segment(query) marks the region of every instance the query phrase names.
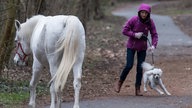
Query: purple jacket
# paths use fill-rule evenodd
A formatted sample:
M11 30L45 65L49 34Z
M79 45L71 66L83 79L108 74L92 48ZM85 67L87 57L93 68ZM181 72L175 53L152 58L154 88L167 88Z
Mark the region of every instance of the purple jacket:
M157 34L155 25L152 19L150 17L150 23L143 23L139 20L139 16L135 16L131 18L130 18L126 23L123 28L122 33L130 38L128 39L127 44L127 48L129 48L139 51L148 49L147 48L147 41L142 40L135 38L135 33L139 32L143 32L144 35L148 36L148 34L149 30L151 35L152 41L152 45L156 48L158 41L158 34ZM145 4L141 4L141 6L139 8L138 12L142 10L146 10L149 14L151 11L151 7L149 5Z

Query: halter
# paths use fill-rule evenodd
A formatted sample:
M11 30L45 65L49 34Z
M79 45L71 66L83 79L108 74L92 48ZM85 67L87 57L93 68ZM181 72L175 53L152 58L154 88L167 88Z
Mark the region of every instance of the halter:
M24 51L20 42L19 41L16 49L16 54L18 54L19 58L24 62L27 56L31 55L30 54L26 54ZM20 48L24 56L22 59L22 55L18 52L19 47Z

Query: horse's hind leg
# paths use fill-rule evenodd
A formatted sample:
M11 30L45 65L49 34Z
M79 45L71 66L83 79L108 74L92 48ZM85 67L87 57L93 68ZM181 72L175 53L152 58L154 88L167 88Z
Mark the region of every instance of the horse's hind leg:
M75 92L75 97L74 95L75 99L75 100L73 108L79 108L79 94L81 86L81 82L82 70L82 65L83 59L80 63L79 61L75 63L73 67L73 71L74 79L73 84Z
M54 88L54 84L52 81L50 88L51 99L51 103L50 108L55 108L60 108L60 105L58 105L59 104L61 103L61 94L57 93L56 93L56 92ZM50 70L51 78L54 77L55 73L57 69L57 62L53 60L57 60L54 58L51 59L50 57L50 61L53 61L49 64L52 64L50 66ZM57 107L56 106L56 94L57 94L57 103Z
M53 82L50 87L51 100L51 103L50 108L55 108L55 101L56 93L55 92Z
M61 100L62 94L62 92L60 91L58 91L57 96L57 108L61 108L61 104L62 98Z
M32 70L33 68L32 77L30 83L30 88L29 86L30 90L30 99L29 106L33 108L35 108L35 104L36 94L36 87L40 77L40 73L42 69L42 67L40 63L36 60L35 59L33 63L33 67Z
M62 92L58 92L58 93L55 92L53 83L52 82L50 89L51 99L51 103L50 108L61 108L61 104L62 98L61 100L62 94ZM55 99L57 96L57 104L55 104ZM57 95L56 96L56 94L57 94Z

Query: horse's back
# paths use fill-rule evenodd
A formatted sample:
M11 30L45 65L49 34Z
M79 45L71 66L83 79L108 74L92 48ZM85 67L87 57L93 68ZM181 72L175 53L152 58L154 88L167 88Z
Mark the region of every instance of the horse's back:
M68 27L70 26L70 28L68 29L72 29L71 30L75 28L79 29L78 30L79 36L78 38L81 40L79 41L83 41L80 43L86 43L84 42L85 38L85 31L83 26L79 19L75 16L68 16L63 15L59 15L55 16L49 16L45 19L47 19L46 24L46 32L45 36L46 41L50 43L50 45L56 45L59 39L62 39L60 38L67 36L65 35L64 35L67 28ZM69 25L70 22L71 24L71 22L75 24L71 26ZM49 47L51 48L51 46L46 46Z
M32 42L33 46L32 50L34 50L34 54L36 54L39 59L42 59L42 54L45 55L49 55L54 54L57 49L57 44L58 40L62 38L64 39L66 35L64 35L66 30L65 30L69 23L72 22L75 24L73 26L69 26L72 27L69 29L77 28L79 32L78 33L79 38L78 36L80 42L78 43L80 44L78 50L79 48L79 53L83 53L84 56L85 44L85 31L83 26L79 19L75 16L68 16L62 15L58 15L56 16L52 16L42 17L39 21L36 27L36 29L33 34L35 34L35 32L37 32L36 35L33 35L33 40ZM40 28L42 29L41 33L39 29ZM45 60L47 58L46 56ZM44 62L43 60L42 62Z

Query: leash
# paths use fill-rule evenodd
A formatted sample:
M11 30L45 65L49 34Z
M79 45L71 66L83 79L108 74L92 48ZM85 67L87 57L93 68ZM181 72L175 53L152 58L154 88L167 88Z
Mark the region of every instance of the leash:
M142 35L141 38L143 40L148 41L149 45L152 46L151 42L150 41L147 37L148 36ZM152 53L152 63L154 66L154 53L152 51L151 55Z
M152 51L151 55L152 53L152 63L154 66L154 53ZM150 46L152 46L152 45L149 39L146 37Z

